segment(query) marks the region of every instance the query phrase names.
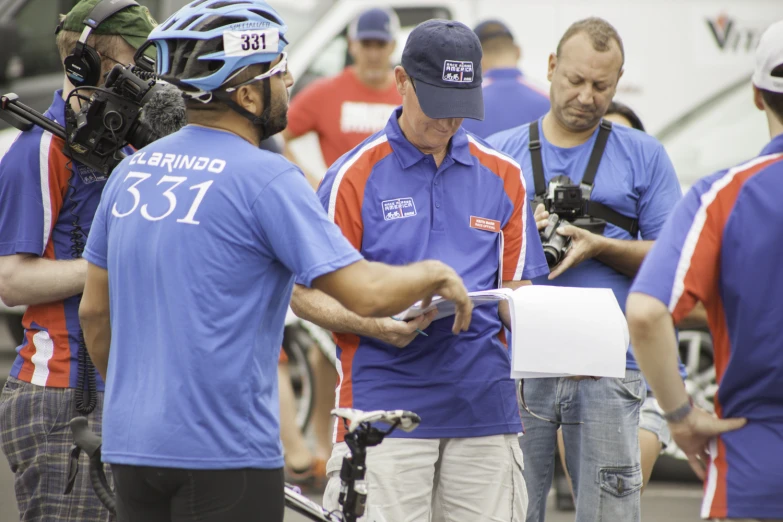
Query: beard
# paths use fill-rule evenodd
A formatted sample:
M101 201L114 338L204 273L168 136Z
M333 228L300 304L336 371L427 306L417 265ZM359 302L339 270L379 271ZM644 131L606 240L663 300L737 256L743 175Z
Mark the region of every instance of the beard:
M287 91L282 95L272 99L269 114L262 124L257 127L259 131L261 141L262 141L284 130L287 126L288 95Z
M261 139L264 140L284 130L287 126L287 105L282 107L278 106L278 110L273 110L269 117L259 129L261 133Z

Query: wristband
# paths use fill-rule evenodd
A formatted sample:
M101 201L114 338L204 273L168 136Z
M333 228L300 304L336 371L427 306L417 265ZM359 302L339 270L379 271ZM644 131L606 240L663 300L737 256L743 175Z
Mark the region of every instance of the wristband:
M686 418L690 413L693 409L693 399L689 396L687 402L681 406L674 410L670 412L664 412L663 415L664 419L671 423L676 423L680 422Z

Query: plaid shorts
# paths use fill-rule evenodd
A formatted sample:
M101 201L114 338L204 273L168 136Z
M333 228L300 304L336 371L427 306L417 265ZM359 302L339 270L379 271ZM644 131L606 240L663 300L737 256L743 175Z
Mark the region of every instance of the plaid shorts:
M77 479L72 492L64 495L68 476L69 455L73 440L68 422L77 415L75 408L75 389L43 387L9 377L0 396L0 441L5 455L15 476L15 490L21 521L97 521L105 522L113 519L94 494L89 479L89 462L85 454L81 454ZM96 409L88 416L90 427L100 435L101 429L101 415L103 404L103 393L99 391ZM107 479L112 480L107 467Z

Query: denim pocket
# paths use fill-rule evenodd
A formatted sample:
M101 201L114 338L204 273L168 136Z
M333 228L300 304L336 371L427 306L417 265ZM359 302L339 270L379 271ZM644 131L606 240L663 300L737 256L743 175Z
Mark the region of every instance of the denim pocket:
M622 379L613 379L621 395L640 404L643 403L646 396L646 386L640 372L628 372L632 374Z
M600 490L597 522L637 522L641 521L640 499L642 483L641 466L634 466L600 469Z
M609 468L602 468L600 471L600 484L602 492L607 492L614 496L619 498L627 496L641 489L642 485L642 475L640 466L635 466L631 467Z

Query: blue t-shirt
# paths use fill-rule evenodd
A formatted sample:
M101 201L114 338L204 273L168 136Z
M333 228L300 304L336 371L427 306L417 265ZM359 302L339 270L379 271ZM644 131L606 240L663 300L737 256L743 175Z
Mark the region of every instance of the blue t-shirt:
M89 262L109 271L112 334L103 419L103 456L106 463L199 469L278 468L283 465L278 419L277 362L295 273L308 286L316 278L362 259L324 212L300 171L282 156L259 149L233 133L195 126L189 126L144 148L122 162L111 175L96 214L85 255Z
M338 160L328 171L317 192L325 209L347 238L368 260L402 265L433 258L448 264L461 276L468 291L495 289L504 281L530 279L549 272L527 198L525 184L518 164L462 129L458 129L440 166L409 142L398 125L401 109L396 109L384 128ZM337 333L337 362L340 379L337 396L339 406L363 409L409 409L421 415L422 425L409 435L399 429L392 436L422 438L476 437L522 431L507 347L504 343L497 305L475 307L468 332L452 334L453 316L435 321L403 350L373 338ZM340 423L337 433L338 442L345 435Z
M783 316L783 275L776 252L780 248L776 240L783 231L783 135L779 135L766 146L759 157L736 167L708 176L695 184L676 208L642 266L631 290L652 296L667 306L675 321L681 320L697 302L704 302L713 338L716 378L719 388L715 398L715 412L719 418L748 418L747 426L721 435L712 440L702 516L711 519L756 519L779 518L783 512L783 451L783 338L780 334L780 323Z
M515 68L490 69L484 73L482 86L485 111L485 116L483 121L468 119L463 120L463 128L485 139L494 134L539 119L549 111L550 105L548 95L528 83L521 71Z
M681 197L681 189L671 162L662 145L654 138L640 131L620 125L614 125L596 175L591 199L606 205L623 215L638 219L641 239L648 240L656 239L672 209ZM534 284L576 287L611 288L620 306L624 310L632 279L595 259L589 259L570 269L551 281L544 277L534 279ZM539 120L545 179L547 183L556 176L565 175L578 184L581 180L598 133L597 129L586 143L570 148L556 147L547 141ZM497 134L487 139L490 144L515 158L522 167L528 186L535 187L529 151L529 126L524 125ZM635 239L626 230L608 223L603 235L609 238L628 240ZM630 349L627 353L627 369L639 370ZM527 195L532 199L535 195L532 189Z

